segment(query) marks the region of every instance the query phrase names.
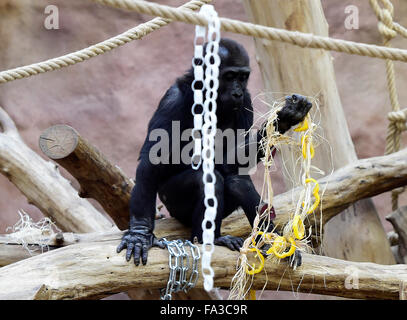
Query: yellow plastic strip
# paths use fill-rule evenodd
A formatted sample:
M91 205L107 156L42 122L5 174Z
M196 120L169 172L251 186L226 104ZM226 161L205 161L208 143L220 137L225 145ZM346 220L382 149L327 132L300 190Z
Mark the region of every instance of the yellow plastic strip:
M302 150L302 154L305 160L307 157L307 149L309 136L307 135L305 135L301 137ZM315 152L312 142L310 144L310 148L311 160L314 156Z
M274 239L272 247L265 253L269 254L274 253L274 251L280 250L281 251L285 249L286 247L286 240L285 238L281 236L278 236Z
M303 122L302 121L298 127L294 129L294 131L299 132L308 130L309 127L308 122L306 117Z
M319 184L316 180L312 178L307 178L309 179L306 179L305 183L313 182L315 185L313 189L313 194L315 198L314 204L311 207L307 212L309 214L315 211L315 209L319 206L320 202L319 189Z
M291 245L290 249L285 255L285 257L289 257L289 256L293 255L296 249L296 245L295 240L291 237L290 236L289 241Z
M265 233L261 231L259 231L256 236L252 239L252 245L255 246L257 245L255 239L258 235L262 235Z
M251 252L255 252L257 253L256 256L259 257L260 262L260 266L256 269L255 268L255 264L253 264L253 266L251 270L248 270L248 268L246 265L246 273L250 275L253 275L258 273L261 272L264 267L264 258L259 249L255 248L250 248L247 250Z
M267 254L269 254L274 253L278 258L282 259L290 256L293 255L296 249L296 245L295 241L291 236L289 239L290 245L291 243L290 249L288 252L282 253L280 253L276 250L278 249L277 246L280 246L281 249L282 238L284 242L284 245L286 245L286 240L284 237L280 237L280 235L278 238L277 236L273 245L267 252Z
M282 258L283 254L282 252L280 255L279 251L281 251L285 250L287 243L285 238L281 236L277 236L274 240L272 247L265 253L270 254L272 253L276 255L277 257Z
M300 240L304 237L305 233L305 228L302 220L301 219L300 215L296 215L293 220L293 230L295 237L299 240Z
M254 290L250 290L249 293L249 300L256 300L256 291Z

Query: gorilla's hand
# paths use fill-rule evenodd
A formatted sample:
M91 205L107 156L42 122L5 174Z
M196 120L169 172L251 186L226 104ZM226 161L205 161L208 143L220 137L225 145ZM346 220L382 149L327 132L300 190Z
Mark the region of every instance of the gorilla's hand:
M293 126L303 121L310 109L311 109L312 105L306 98L302 96L297 94L293 94L292 96L286 96L286 103L284 107L277 113L278 118L275 124L276 129L282 134L287 131Z
M156 238L152 232L147 229L149 228L142 226L138 226L132 228L125 232L122 238L121 242L117 248L117 253L121 252L125 248L127 248L126 256L126 260L129 261L133 253L134 257L134 262L136 266L138 266L141 258L144 266L147 262L148 251L152 246L156 246L161 248L165 248L164 243Z
M226 236L221 236L215 239L214 244L217 245L221 246L225 246L234 251L235 250L237 250L238 251L243 245L244 240L242 238L228 235L224 235Z

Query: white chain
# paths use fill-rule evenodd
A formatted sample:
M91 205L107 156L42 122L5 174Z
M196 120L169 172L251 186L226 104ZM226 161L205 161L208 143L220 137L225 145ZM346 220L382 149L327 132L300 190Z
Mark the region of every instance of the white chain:
M205 27L196 26L195 49L195 55L193 63L194 69L195 79L192 86L194 93L194 104L192 108L192 112L194 116L194 127L193 134L200 130L202 133L202 141L194 136L195 142L194 156L198 155L202 161L203 179L205 196L204 200L205 208L205 214L202 224L203 233L202 260L202 272L204 280L204 287L206 291L212 290L214 272L211 266L211 257L214 250L214 241L215 221L218 203L215 194L216 177L214 172L215 144L216 126L217 122L216 111L216 102L219 83L218 78L219 74L220 58L218 53L220 37L220 22L217 13L212 5L203 5L200 11L208 20L208 26L207 43L205 56L203 61L206 67L205 74L203 78L203 63L199 66L196 62L202 59L203 51L203 46L197 42L205 38L206 31ZM203 113L197 113L197 107L203 105ZM202 89L197 88L197 82L203 82ZM203 88L205 91L205 100L203 103ZM200 163L196 166L192 163L193 168L199 168ZM201 152L201 143L203 147Z
M194 103L192 107L192 113L194 117L194 127L192 131L192 136L194 140L194 152L191 160L192 168L196 170L200 167L202 160L201 156L202 152L202 146L201 133L203 122L204 104L203 100L204 80L204 65L203 48L206 38L206 28L202 26L195 26L194 53L194 57L192 61L194 72L194 80L192 83L192 88L194 96Z

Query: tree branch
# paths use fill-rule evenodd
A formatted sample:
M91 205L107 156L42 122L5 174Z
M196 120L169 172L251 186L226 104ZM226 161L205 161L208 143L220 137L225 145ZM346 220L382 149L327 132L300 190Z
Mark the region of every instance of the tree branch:
M80 182L83 193L87 196L92 197L101 203L115 222L126 228L128 223L128 202L132 185L132 181L126 177L119 168L110 164L102 154L93 147L72 128L63 125L49 128L41 135L41 143L43 152L66 168ZM322 223L324 223L356 201L382 193L407 184L407 148L397 153L381 157L359 160L345 167L338 170L331 175L319 180L321 191L324 191L321 204L315 215L309 216L308 224L318 228L320 221L320 209L323 208ZM295 188L274 198L274 204L277 214L276 221L280 228L286 224L290 215L295 209L301 188ZM247 222L241 213L225 220L222 229L225 233L243 236L250 232ZM185 235L184 229L178 224L165 220L164 230L168 231L164 236L171 234ZM116 193L114 199L108 201L114 189ZM156 233L161 234L159 220L156 229ZM58 145L63 148L55 148L55 142L50 140L58 140ZM88 172L96 172L95 177L89 176ZM63 146L61 141L68 141ZM65 139L55 139L60 136Z
M168 253L162 250L151 249L148 266L136 268L132 263L127 263L124 258L124 253L116 254L115 250L122 233L113 233L108 236L116 238L96 242L76 244L27 259L0 269L0 297L25 299L40 298L65 299L107 295L135 287L154 288L164 287L168 276ZM283 262L279 265L265 264L269 280L266 288L275 290L279 284L281 290L290 290L300 285L300 291L336 295L354 298L398 298L400 281L406 281L406 266L384 266L365 263L361 264L316 256L304 255L304 265L296 271L289 270ZM336 171L333 175L320 180L321 191L325 189L322 199L323 214L323 223L347 206L358 199L375 195L407 184L407 148L399 152L385 156L362 160ZM215 277L215 285L228 288L235 271L236 260L239 254L223 248L217 248L214 255ZM297 188L275 197L274 205L278 214L276 221L281 227L288 219L290 214L294 209L301 188ZM174 219L157 220L155 233L158 237L177 238L189 238L190 232ZM13 162L18 162L32 151L26 146L23 152L12 143L8 149L7 140L0 137L0 154L0 164L20 167ZM224 220L223 232L239 236L245 236L251 231L248 223L241 213L236 213ZM345 268L350 265L358 268L359 290L344 290L344 282L348 275ZM255 279L253 289L261 289L265 282L265 276L258 275ZM20 156L12 157L6 150L7 149L20 151ZM309 220L311 225L319 222L319 214ZM12 289L4 284L11 281L15 284ZM33 165L30 157L26 161ZM198 287L203 287L200 279Z
M0 172L6 176L27 198L29 202L35 205L42 211L44 215L51 217L54 222L64 230L79 232L102 231L113 227L113 224L90 204L87 200L81 198L77 195L77 191L73 188L68 180L61 176L56 166L50 162L44 160L19 139L17 140L7 135L0 135Z
M17 128L14 122L0 105L0 127L3 131L3 133L14 137L17 138L21 137L19 136Z
M395 211L387 216L386 215L386 220L388 220L392 225L398 236L397 239L397 246L396 259L398 263L407 263L407 206L404 206Z
M321 195L321 204L317 210L315 215L309 215L309 219L308 224L312 226L319 225L322 209L322 223L324 224L329 220L351 204L361 199L368 198L391 190L407 184L407 148L390 155L359 160L337 170L331 175L323 178L318 181L320 185ZM274 205L277 213L276 223L285 224L288 220L289 216L295 209L301 188L296 188L292 190L275 197Z
M370 197L391 190L407 183L407 148L398 152L384 156L364 160L360 160L337 171L332 175L320 180L321 190L326 189L322 201L323 210L324 212L322 222L326 222L329 218L342 211L344 207L363 197ZM280 228L286 224L291 213L295 208L296 200L301 189L298 188L277 196L273 199L277 214L276 221ZM170 218L166 219L161 219L156 221L155 235L160 238L175 239L181 238L188 239L190 236L190 229L185 227L175 219ZM222 229L222 233L237 236L245 237L251 232L251 228L242 212L236 212L223 220ZM90 237L91 241L99 241L99 237L104 237L103 240L119 240L123 232L112 232L108 233L91 234L85 237ZM315 217L311 216L307 222L310 225L319 224L320 213L316 213ZM68 240L68 235L63 238L70 244L74 242ZM83 236L74 236L78 238L84 239Z
M69 232L63 233L56 233L51 236L35 235L30 235L28 239L24 239L25 244L30 247L30 252L21 245L22 241L14 237L13 234L8 234L0 235L0 267L25 259L53 250L66 246L79 243L99 242L115 240L119 241L124 233L116 229L112 229L109 231L101 232L85 233L81 234Z
M321 211L322 209L322 227L330 219L358 200L374 196L391 190L407 184L407 149L404 149L399 152L384 156L359 160L336 171L332 175L324 177L318 181L320 185L321 195L321 204L315 212L315 214L309 215L306 224L313 227L313 232L317 232L320 226ZM273 204L276 211L276 218L275 223L279 231L289 221L291 213L295 211L301 188L295 188L287 192L276 196L275 195ZM237 236L245 236L251 232L251 229L241 212L233 215L223 220L222 230L225 234L229 234ZM169 224L164 227L171 231L175 231L173 226ZM158 221L156 231L158 233L160 223Z
M136 266L125 261L124 252L117 254L115 250L119 240L76 244L27 259L0 269L0 299L79 299L102 296L135 288L157 289L165 287L168 280L169 269L168 264L168 251L156 248L151 249L147 266ZM315 255L303 254L303 266L294 271L284 262L276 264L266 261L264 271L254 276L252 288L260 291L266 283L266 289L277 290L307 292L327 294L351 298L376 299L398 299L401 291L399 286L407 280L407 265L383 265L351 262ZM235 273L236 263L239 253L223 247L217 247L212 258L215 274L215 287L228 288ZM346 289L353 283L348 280L356 276L358 289ZM197 283L197 288L202 288L203 284L201 276Z
M111 229L118 230L115 226L86 200L79 197L77 191L71 186L70 182L61 176L56 165L50 162L45 161L40 157L23 142L16 131L14 137L9 134L0 134L0 172L4 174L27 198L29 202L35 205L41 210L44 215L51 217L54 222L63 230L77 232L88 232L103 231ZM28 252L20 246L14 246L10 249L10 245L3 245L3 250L0 256L0 265L8 264L29 257ZM14 124L8 115L3 110L2 117L8 121L6 128L12 128L11 124ZM128 293L135 298L140 297L140 292L133 292ZM201 297L208 298L208 295L200 295L196 290L196 294L192 297ZM99 171L103 173L103 168Z
M120 229L127 229L129 221L129 203L131 190L135 183L127 177L118 166L114 165L96 148L83 138L72 128L66 125L55 125L45 130L40 136L39 143L42 151L50 158L54 160L62 166L75 177L81 187L79 195L84 198L92 198L98 201L104 209L112 218Z

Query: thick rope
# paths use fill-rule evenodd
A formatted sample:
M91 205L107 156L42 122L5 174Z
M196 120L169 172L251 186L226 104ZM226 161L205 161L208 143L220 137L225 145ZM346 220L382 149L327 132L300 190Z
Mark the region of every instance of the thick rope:
M397 49L348 41L293 31L268 27L230 19L220 18L222 31L231 32L265 39L285 42L302 47L314 48L372 57L407 62L407 50ZM198 25L206 25L207 21L204 17L196 13L186 11L150 2L134 0L93 0L93 1L114 7L167 18L177 21Z
M370 4L376 15L379 21L379 29L385 20L388 23L384 23L385 27L390 30L384 32L388 32L392 33L393 31L406 38L407 38L407 29L399 24L393 21L394 9L393 5L392 5L391 1L387 0L380 0L385 8L383 9L381 8L377 0L370 0Z
M133 0L92 0L102 4L162 17L140 25L117 36L82 50L38 63L0 72L0 84L59 69L84 61L123 45L131 41L140 39L172 21L179 21L199 25L208 25L204 17L184 9L197 9L204 3L210 2L210 0L192 1L178 9L149 2ZM398 49L330 38L294 31L283 30L230 19L220 18L222 30L255 37L284 42L306 48L314 48L385 59L407 62L407 50ZM406 34L407 30L403 29Z
M393 28L397 33L406 38L407 38L407 28L406 28L395 22L393 22Z
M385 154L389 154L400 150L401 133L406 129L406 114L404 111L400 111L400 106L397 92L395 72L394 69L394 61L387 59L386 62L386 67L387 83L392 110L388 115L389 122L386 143ZM378 0L370 0L370 4L378 19L378 29L383 38L384 46L390 48L391 46L391 41L399 33L404 36L407 33L405 28L398 24L396 26L393 20L394 12L394 8L390 0L380 0L383 6L383 7L380 6ZM398 207L398 196L402 193L404 188L399 188L392 191L392 210L396 210Z
M41 62L5 71L0 72L0 84L24 78L59 69L76 64L110 51L134 40L138 40L158 29L169 24L173 20L162 18L155 18L150 21L139 25L119 35L89 47L66 55ZM203 5L212 1L210 0L193 0L180 7L185 11L190 10L197 10Z

